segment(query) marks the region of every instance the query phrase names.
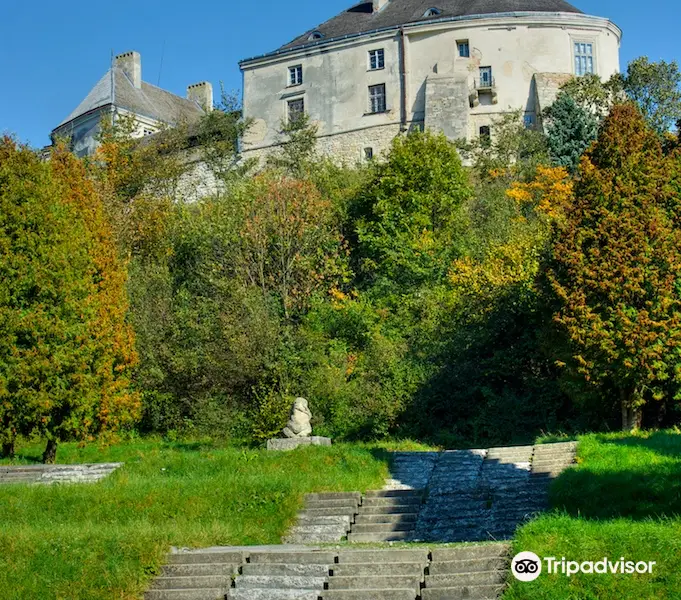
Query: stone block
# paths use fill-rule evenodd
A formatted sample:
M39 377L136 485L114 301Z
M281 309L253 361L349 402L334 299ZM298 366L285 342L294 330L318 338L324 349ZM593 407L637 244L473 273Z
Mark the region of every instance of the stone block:
M330 438L318 436L309 436L311 437L297 438L274 438L267 441L267 450L278 451L285 451L292 450L301 446L307 446L311 445L318 446L331 446L332 442Z

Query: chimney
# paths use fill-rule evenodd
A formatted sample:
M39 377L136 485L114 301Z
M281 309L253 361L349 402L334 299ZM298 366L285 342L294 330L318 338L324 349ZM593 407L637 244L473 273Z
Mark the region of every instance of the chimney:
M133 84L135 88L140 89L142 86L141 63L141 57L139 53L135 51L131 51L119 55L115 57L115 64L122 69Z
M187 88L187 99L195 102L204 109L205 112L210 112L213 108L213 91L212 84L205 81L190 85Z
M377 12L383 9L385 5L387 5L390 0L372 0L373 8L373 12Z

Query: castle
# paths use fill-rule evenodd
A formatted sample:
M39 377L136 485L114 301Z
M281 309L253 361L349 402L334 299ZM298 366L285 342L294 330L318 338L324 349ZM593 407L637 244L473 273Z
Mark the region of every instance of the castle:
M415 127L442 131L451 139L493 136L495 118L504 113L520 110L527 127L541 127L541 111L553 101L561 84L570 77L593 73L605 79L618 72L621 30L608 19L585 14L564 0L367 0L352 7L274 51L241 61L244 116L253 121L243 143L244 157L265 155L282 142L281 125L304 112L318 127L318 148L322 153L350 163L373 158L386 150L394 137Z

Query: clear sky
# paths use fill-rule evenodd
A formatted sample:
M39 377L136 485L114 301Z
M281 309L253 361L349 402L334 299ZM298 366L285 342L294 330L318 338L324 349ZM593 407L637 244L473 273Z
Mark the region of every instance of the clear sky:
M15 133L21 140L38 147L47 144L49 132L72 111L107 70L112 55L135 49L142 54L142 78L183 96L188 84L204 80L211 81L218 92L221 81L227 90L239 90L242 83L237 61L270 51L357 2L353 0L298 0L286 2L279 0L206 0L190 2L186 0L116 0L112 2L96 2L80 0L0 0L0 23L2 30L0 49L0 133ZM681 59L681 2L677 0L650 0L644 3L632 0L572 0L573 4L587 13L610 18L624 30L621 57L623 67L635 56L647 55L654 60Z

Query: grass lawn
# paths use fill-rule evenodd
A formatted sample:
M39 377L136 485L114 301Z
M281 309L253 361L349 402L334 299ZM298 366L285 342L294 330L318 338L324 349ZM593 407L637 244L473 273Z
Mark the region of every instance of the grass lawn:
M142 440L108 447L61 445L57 459L61 463L124 461L126 466L97 484L51 486L0 485L0 597L4 600L124 600L140 598L171 545L192 547L276 543L294 519L306 491L364 490L381 486L388 471L387 453L379 446L339 444L329 448L309 447L286 453L271 453L205 443L167 443L156 440ZM20 447L18 462L29 462L41 456L42 445Z
M514 552L531 551L542 557L555 557L578 561L596 561L607 557L611 560L657 561L652 575L618 575L577 574L568 578L564 575L547 575L545 570L535 582L523 583L511 578L512 583L503 600L624 600L681 599L681 433L676 430L656 433L591 435L580 437L577 467L561 475L552 487L552 503L557 509L533 521L519 531L514 541Z

